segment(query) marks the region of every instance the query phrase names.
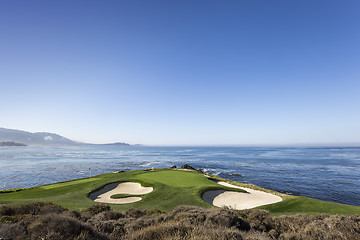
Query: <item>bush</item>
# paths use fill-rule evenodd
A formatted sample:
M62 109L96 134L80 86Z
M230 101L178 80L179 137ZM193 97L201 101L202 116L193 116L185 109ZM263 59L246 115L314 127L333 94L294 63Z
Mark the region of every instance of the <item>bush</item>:
M125 216L128 218L138 218L144 216L145 216L147 211L145 210L143 210L132 208L130 209L125 212Z
M51 203L39 202L35 202L33 203L32 203L16 207L10 207L5 205L1 205L0 208L0 216L25 215L27 214L34 215L44 214L55 213L62 213L65 209L57 205Z
M0 208L0 216L11 216L15 214L15 209L6 205L1 205Z
M129 233L127 239L132 240L144 240L165 239L190 239L188 233L191 232L191 226L181 224L165 223L167 224L155 225L157 226L152 226Z
M0 223L14 223L18 222L23 219L32 215L27 214L22 214L24 215L20 215L6 216L1 216L0 219Z
M20 206L16 208L15 209L16 214L22 214L41 215L53 213L62 213L65 209L59 206L52 203L46 202L35 202L33 203L32 203Z
M97 204L93 205L86 210L92 215L95 215L101 212L108 211L112 210L111 209L109 205L101 204Z
M69 211L65 213L64 214L64 215L80 220L82 220L83 219L80 211L76 210L71 210L73 211Z
M160 214L164 213L164 212L156 208L154 208L152 209L146 210L146 215Z
M0 231L3 235L2 237L8 238L21 239L49 239L53 240L72 239L82 238L83 239L108 239L103 235L96 232L89 226L82 222L73 218L68 217L58 214L49 214L43 215L33 216L27 220L22 221L15 224L4 224L0 226Z
M271 216L267 211L255 209L240 211L212 208L207 209L189 206L180 206L167 213L163 213L158 210L148 210L130 209L125 212L112 211L109 206L100 204L94 205L85 211L65 211L61 207L48 203L35 203L17 207L0 206L0 238L27 239L105 239L121 240L134 239L207 239L211 240L232 239L295 239L307 239L311 240L320 239L360 239L360 215L346 216L315 215Z

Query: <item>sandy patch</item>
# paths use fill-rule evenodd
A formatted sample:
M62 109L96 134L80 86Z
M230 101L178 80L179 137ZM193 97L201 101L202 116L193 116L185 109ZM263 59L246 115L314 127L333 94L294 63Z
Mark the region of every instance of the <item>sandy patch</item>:
M141 184L133 182L123 182L121 183L112 183L107 185L103 188L97 191L90 194L89 197L92 200L98 202L116 204L124 204L136 202L137 202L143 199L142 198L137 196L131 197L122 198L118 199L114 199L110 198L112 195L119 194L131 194L138 195L147 194L153 191L153 187L142 187Z
M273 194L247 188L237 186L224 182L217 182L218 184L229 187L242 189L248 192L246 193L236 192L220 190L208 191L203 194L203 199L210 204L219 207L224 207L224 206L239 210L254 208L259 206L266 205L282 201L282 198L278 196Z

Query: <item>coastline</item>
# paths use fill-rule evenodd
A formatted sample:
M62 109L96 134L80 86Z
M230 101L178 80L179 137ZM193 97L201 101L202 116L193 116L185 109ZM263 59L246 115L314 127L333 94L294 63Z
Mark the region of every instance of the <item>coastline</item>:
M112 172L119 170L138 170L151 167L160 168L184 164L184 160L196 168L203 168L206 173L246 184L252 183L267 189L272 189L279 192L297 196L303 196L345 204L360 205L360 165L356 159L360 156L360 148L260 148L247 148L223 147L210 148L188 147L138 147L134 146L130 148L95 146L83 146L79 148L57 147L29 147L23 148L0 149L0 174L3 180L0 185L0 189L31 187L74 179L89 177L89 167L91 167L93 175ZM327 159L332 159L330 163Z
M91 178L85 178L64 182L30 188L15 192L3 193L0 194L0 201L4 204L16 205L34 202L35 201L49 201L69 209L83 209L96 204L93 193L98 192L98 196L115 188L121 183L132 182L145 188L151 187L155 190L145 195L138 195L139 192L124 192L116 197L117 193L108 194L107 199L115 198L125 200L124 204L116 204L110 203L111 207L117 210L124 210L132 208L146 209L153 208L157 208L163 211L170 211L174 208L180 205L188 205L208 208L213 206L213 202L207 202L202 198L205 192L215 190L235 192L244 192L241 183L235 182L217 177L215 180L229 183L235 186L230 186L226 184L222 185L216 183L212 177L196 171L177 171L173 169L165 168L167 169L155 169L152 171L144 170L122 171L98 175ZM274 197L271 201L267 198L258 199L260 203L255 199L250 200L242 209L255 207L268 210L273 214L295 214L299 213L316 214L324 213L329 214L340 214L347 215L356 213L360 214L360 206L355 206L324 201L297 196L291 196L270 190L262 189L263 194ZM249 192L254 191L255 186L247 189L247 195L252 196ZM235 209L238 208L236 203L228 206ZM283 201L277 203L278 197L282 197ZM236 201L241 202L241 198L237 198ZM130 196L125 193L136 194ZM141 199L131 197L143 197ZM225 204L219 204L220 207Z

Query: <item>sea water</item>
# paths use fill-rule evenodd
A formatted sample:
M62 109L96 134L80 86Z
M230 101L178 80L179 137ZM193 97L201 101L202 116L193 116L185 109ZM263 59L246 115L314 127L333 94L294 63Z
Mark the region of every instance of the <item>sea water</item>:
M83 146L59 147L0 147L0 189L17 188L24 188L90 176L90 167L92 175L113 172L121 170L130 170L152 168L167 168L175 165L179 167L184 164L188 164L196 168L201 168L205 172L236 181L251 183L266 188L289 194L305 196L330 201L354 205L360 205L360 148L353 147L339 148L330 147L316 148L293 147L289 148L263 147L167 147L117 146L87 145Z

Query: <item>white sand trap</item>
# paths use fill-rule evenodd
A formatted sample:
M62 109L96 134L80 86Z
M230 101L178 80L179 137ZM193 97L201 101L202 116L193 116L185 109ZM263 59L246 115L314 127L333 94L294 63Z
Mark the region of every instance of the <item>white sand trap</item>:
M153 191L153 187L142 187L141 184L133 182L124 182L120 183L112 183L107 185L103 188L97 191L90 194L89 197L92 200L98 202L114 204L126 204L140 201L142 198L137 196L115 199L109 198L113 195L118 194L131 194L138 195L147 194Z
M210 204L219 207L224 207L224 206L239 210L254 208L260 206L274 203L282 201L282 198L278 196L273 194L247 188L237 186L224 182L217 182L218 184L229 187L242 189L248 192L246 193L236 192L220 190L208 191L203 194L203 199Z

